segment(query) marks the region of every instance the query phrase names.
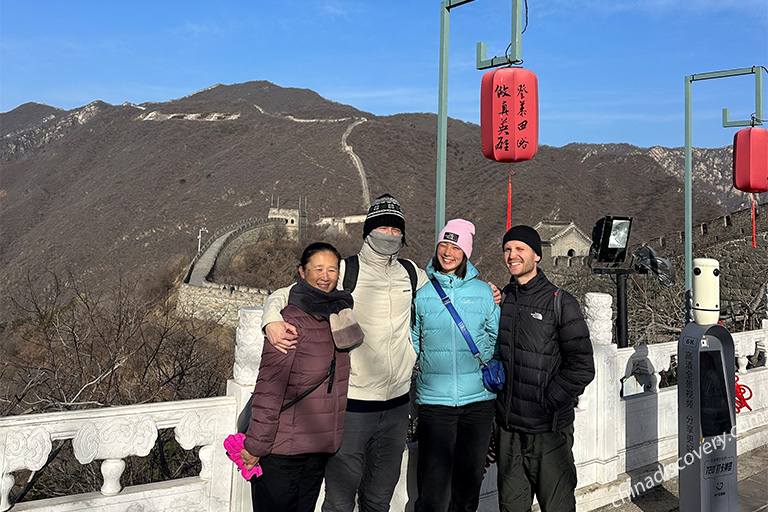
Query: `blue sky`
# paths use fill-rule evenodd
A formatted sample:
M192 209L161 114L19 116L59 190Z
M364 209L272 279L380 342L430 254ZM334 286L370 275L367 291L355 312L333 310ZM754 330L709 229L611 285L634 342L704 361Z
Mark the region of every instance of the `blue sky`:
M167 101L219 83L229 84L265 79L280 86L312 89L328 99L380 115L437 111L440 0L306 0L194 1L0 0L0 111L6 112L30 100L70 110L100 99L109 103ZM626 142L640 146L683 146L684 76L692 74L762 65L768 67L768 0L528 0L528 26L521 43L524 66L538 75L540 103L540 143L557 146L573 142L610 143ZM475 43L487 42L489 56L503 55L511 37L511 0L477 0L452 10L450 31L449 116L479 124L479 91L483 71L475 70ZM693 83L693 144L702 148L729 145L736 129L721 127L721 108L731 108L731 119L747 119L754 110L754 75ZM768 75L763 71L764 87L768 90Z

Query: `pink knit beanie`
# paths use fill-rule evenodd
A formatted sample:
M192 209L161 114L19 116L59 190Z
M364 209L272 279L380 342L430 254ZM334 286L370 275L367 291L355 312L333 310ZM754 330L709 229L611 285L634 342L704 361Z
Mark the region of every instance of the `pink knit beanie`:
M461 219L453 219L448 221L443 229L440 233L437 242L449 242L459 247L465 254L468 260L471 256L473 241L473 236L475 232L475 226L469 221Z

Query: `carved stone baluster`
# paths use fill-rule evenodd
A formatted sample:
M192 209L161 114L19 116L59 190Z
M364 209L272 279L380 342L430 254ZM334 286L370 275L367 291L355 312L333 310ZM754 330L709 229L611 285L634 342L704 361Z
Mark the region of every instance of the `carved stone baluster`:
M2 474L2 477L0 479L0 511L4 512L10 509L9 495L12 488L15 482L15 477L11 474Z
M32 427L31 429L23 428L0 432L0 482L0 512L10 509L9 494L15 482L15 477L10 473L23 469L37 471L43 467L52 448L50 433L43 427Z
M105 459L101 465L101 472L104 478L104 482L101 488L101 494L108 496L118 495L121 489L120 479L125 468L125 462L121 459Z
M214 455L214 447L209 445L207 446L202 446L199 451L199 457L201 461L201 471L199 475L202 480L210 480L212 476L213 461Z
M738 367L737 370L738 373L747 373L748 357L754 353L750 349L754 349L754 343L751 339L746 342L742 341L735 343L735 355Z

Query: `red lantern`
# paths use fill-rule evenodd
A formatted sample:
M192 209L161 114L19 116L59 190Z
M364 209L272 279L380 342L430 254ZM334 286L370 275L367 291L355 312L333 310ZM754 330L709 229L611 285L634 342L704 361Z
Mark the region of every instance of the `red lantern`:
M481 86L481 138L483 155L490 159L501 162L518 162L528 160L535 156L538 146L538 88L536 75L527 69L506 67L493 70L484 74Z
M738 131L734 136L733 151L733 181L734 187L745 192L754 193L768 192L768 130L756 126Z

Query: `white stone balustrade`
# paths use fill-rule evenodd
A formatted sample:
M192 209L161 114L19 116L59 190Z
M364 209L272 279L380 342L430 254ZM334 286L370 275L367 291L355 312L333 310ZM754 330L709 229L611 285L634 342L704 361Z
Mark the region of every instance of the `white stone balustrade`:
M659 463L666 468L668 477L677 474L677 385L659 389L660 372L670 368L672 359L677 353L677 340L654 345L619 348L611 342L611 298L608 294L586 294L584 312L593 343L596 377L580 399L576 415L574 452L578 473L577 510L584 511L610 504L616 497L627 496L631 485L657 471ZM739 363L739 383L752 389L751 410L744 409L737 415L738 437L738 454L768 444L768 369L765 365L746 371L746 357L768 346L768 319L759 330L732 334Z
M748 358L754 355L757 349L768 354L768 337L764 334L768 321L764 321L763 330L750 331L738 333L731 333L735 347L735 353L737 361L737 371L742 372L747 372Z
M75 456L82 465L101 459L101 470L104 480L100 493L93 493L20 503L14 505L14 511L37 510L71 511L96 509L106 511L130 510L138 504L137 510L174 510L197 511L229 510L231 462L225 455L222 444L225 437L235 430L236 402L231 396L214 398L9 417L0 419L0 512L10 509L9 493L14 483L13 472L25 469L38 470L45 464L55 440L71 439ZM187 451L199 446L202 469L197 477L124 488L119 483L125 466L124 458L131 456L146 456L154 446L160 429L174 428L176 442Z
M72 439L76 457L82 463L100 459L104 483L100 492L15 504L13 511L70 511L103 510L107 512L149 510L250 512L250 489L225 455L221 444L227 435L236 431L236 421L242 421L257 375L264 341L261 329L262 308L244 308L239 312L233 380L227 382L227 396L187 401L2 418L0 424L0 512L8 510L8 494L14 482L13 472L24 469L37 470L43 466L56 440ZM596 376L580 399L576 413L574 453L578 470L577 509L582 512L606 505L626 494L633 483L657 471L659 463L669 469L668 476L676 474L677 448L677 386L659 388L660 372L669 369L677 352L677 339L666 343L618 349L612 342L612 296L592 293L585 295L585 316L593 342ZM732 334L736 348L739 384L751 388L750 410L744 407L737 417L739 454L768 444L768 368L764 365L746 370L746 357L768 347L768 318L758 330ZM125 457L150 453L159 429L174 428L177 441L186 450L200 446L201 474L197 477L124 488L119 484ZM405 449L400 480L392 501L392 511L411 510L414 499L416 446ZM483 485L480 512L499 510L495 498L495 467L491 467Z

